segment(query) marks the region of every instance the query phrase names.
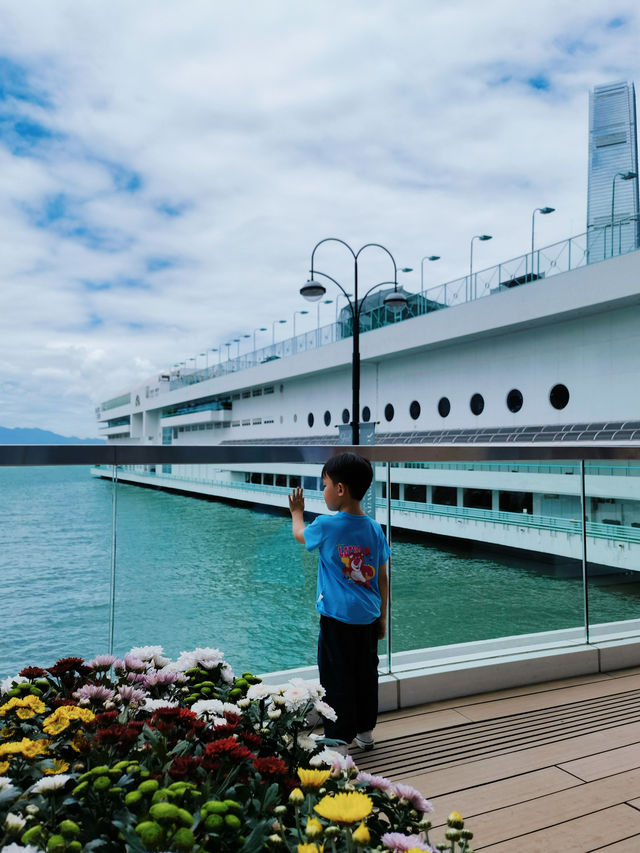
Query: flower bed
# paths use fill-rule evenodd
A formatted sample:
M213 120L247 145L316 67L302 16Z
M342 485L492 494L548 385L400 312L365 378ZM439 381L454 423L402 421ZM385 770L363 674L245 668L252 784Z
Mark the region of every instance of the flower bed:
M183 654L174 662L164 657L161 647L135 648L121 660L105 654L85 663L81 658L64 658L48 669L27 666L19 675L0 684L0 848L8 852L45 850L51 853L90 851L244 851L276 850L305 852L434 850L428 838L430 805L416 789L359 771L350 757L341 755L320 739L311 737L310 716L334 717L318 684L297 679L273 688L247 672L236 678L218 649L199 649ZM471 836L458 813L451 813L442 849L466 853Z

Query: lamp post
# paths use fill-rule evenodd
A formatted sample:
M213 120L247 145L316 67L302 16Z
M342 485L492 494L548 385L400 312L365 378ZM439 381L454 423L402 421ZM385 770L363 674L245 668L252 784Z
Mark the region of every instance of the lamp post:
M295 339L296 335L296 317L299 313L301 315L305 315L309 314L309 311L305 310L300 310L298 311L294 311L293 320L293 336Z
M317 328L319 331L320 325L320 305L323 304L332 304L334 300L330 299L325 299L317 302Z
M421 296L424 292L424 264L425 260L432 262L439 260L441 256L432 255L430 256L424 256L421 260Z
M611 257L613 257L614 227L615 196L615 191L616 179L619 177L626 181L631 180L637 177L637 173L632 171L626 172L619 172L614 176L612 186L611 222Z
M240 357L239 356L239 347L240 339L238 338L236 338L232 341L237 344L236 351L236 358Z
M272 322L272 345L275 345L275 328L276 324L284 324L287 322L286 319L279 319L281 320L276 320Z
M532 215L531 238L531 275L532 281L534 275L535 241L534 233L535 225L535 216L538 212L543 215L547 215L554 212L555 208L547 206L534 209Z
M313 277L319 275L333 282L346 297L351 312L353 335L352 364L352 403L351 420L353 445L359 445L360 441L359 427L360 413L360 351L359 347L360 325L360 318L362 307L368 295L375 289L385 284L394 284L394 289L384 297L384 304L394 310L401 310L407 305L407 298L398 290L396 262L389 250L380 244L374 243L365 244L355 252L349 244L338 238L325 238L317 243L311 254L310 278L300 290L301 296L310 301L318 301L326 294L326 287ZM314 269L314 257L318 247L327 242L336 242L346 247L353 257L354 263L354 290L353 301L339 282L330 276ZM384 281L372 286L359 301L358 294L358 259L363 250L372 247L378 248L385 252L392 261L394 274L393 281Z
M229 361L230 357L230 352L231 342L225 342L225 346L227 347L227 361Z
M260 327L258 328L253 330L253 347L254 353L256 350L256 332L258 331L263 332L267 331L267 327Z
M484 235L476 235L471 239L470 248L470 263L469 284L467 296L467 302L472 297L473 285L473 244L474 240L487 241L492 239L492 235L482 234Z

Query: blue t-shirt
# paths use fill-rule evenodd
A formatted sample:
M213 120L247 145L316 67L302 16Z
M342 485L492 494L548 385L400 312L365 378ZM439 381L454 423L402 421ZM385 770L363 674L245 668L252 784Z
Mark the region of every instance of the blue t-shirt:
M340 512L332 516L318 516L304 531L305 545L309 552L319 547L319 559L316 608L321 614L350 624L370 624L380 616L381 597L378 582L378 567L386 562L391 551L380 525L367 515L356 515Z

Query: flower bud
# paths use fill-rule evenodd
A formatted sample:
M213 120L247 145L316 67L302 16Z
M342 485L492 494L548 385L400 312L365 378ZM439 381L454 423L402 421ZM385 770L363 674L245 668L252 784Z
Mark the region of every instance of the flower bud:
M363 820L356 830L352 834L352 838L354 842L358 845L362 846L366 846L370 842L371 838L370 833Z
M283 843L282 839L279 835L275 834L271 834L273 835L268 836L267 840L269 844L275 846L280 845Z
M286 814L288 808L284 805L279 805L274 808L274 814L278 815L282 815Z
M323 831L323 827L320 821L317 818L309 817L305 829L305 833L307 837L312 839L320 836Z
M456 811L452 811L447 818L447 825L452 828L458 829L462 829L464 825L464 821L460 813Z
M296 788L291 791L289 797L289 801L294 805L301 805L304 801L304 794L300 788Z
M450 841L456 841L460 840L460 829L450 828L445 831L445 838Z

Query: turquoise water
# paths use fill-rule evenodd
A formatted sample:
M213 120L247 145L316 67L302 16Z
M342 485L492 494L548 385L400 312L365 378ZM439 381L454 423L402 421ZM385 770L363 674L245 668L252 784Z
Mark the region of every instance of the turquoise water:
M162 645L171 657L196 646L220 647L235 670L270 671L314 662L318 619L314 608L316 560L292 539L288 516L121 484L118 489L115 640L114 651L120 655L135 645ZM112 484L91 477L86 468L72 467L0 468L0 677L11 675L27 664L48 666L65 654L89 657L107 650L109 633L109 589L112 528ZM583 598L581 580L561 561L540 565L513 555L488 557L463 546L437 547L416 537L396 536L393 543L392 584L393 608L392 635L394 651L583 625ZM595 623L635 618L640 614L640 584L631 577L590 583L590 612Z

